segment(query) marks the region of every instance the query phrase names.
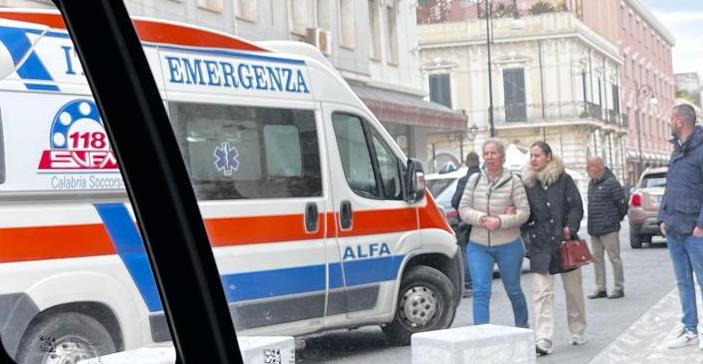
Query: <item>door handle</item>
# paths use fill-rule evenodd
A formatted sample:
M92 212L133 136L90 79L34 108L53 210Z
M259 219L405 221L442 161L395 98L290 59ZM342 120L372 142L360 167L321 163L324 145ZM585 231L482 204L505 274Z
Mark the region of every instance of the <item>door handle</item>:
M307 202L305 209L305 224L306 232L311 233L317 232L318 228L319 214L317 204L314 202Z
M341 202L340 209L340 224L342 229L350 229L352 225L352 221L353 213L351 204L349 200L345 200Z

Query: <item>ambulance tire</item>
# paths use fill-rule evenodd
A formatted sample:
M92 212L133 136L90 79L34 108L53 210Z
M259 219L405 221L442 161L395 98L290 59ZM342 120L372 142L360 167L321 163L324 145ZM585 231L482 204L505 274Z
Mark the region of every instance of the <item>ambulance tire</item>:
M449 278L440 271L434 268L422 265L418 265L410 268L405 274L402 280L397 303L395 317L392 322L383 327L383 331L395 345L410 345L411 335L415 333L448 328L453 320L458 298L455 290Z
M80 313L64 312L49 315L36 319L25 333L18 349L17 364L36 364L49 362L54 363L73 363L100 355L104 355L116 352L116 346L112 337L105 327L97 320L91 316ZM56 360L60 358L66 361Z

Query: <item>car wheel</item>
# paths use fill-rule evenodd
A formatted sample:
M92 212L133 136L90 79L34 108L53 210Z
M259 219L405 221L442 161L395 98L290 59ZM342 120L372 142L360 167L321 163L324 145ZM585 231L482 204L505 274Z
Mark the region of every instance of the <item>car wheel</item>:
M636 249L638 249L642 247L642 241L640 240L640 236L639 232L641 227L641 225L634 225L630 224L630 242L631 248Z
M390 338L393 343L401 345L409 345L411 336L414 333L448 328L453 320L458 300L457 294L448 277L438 270L427 266L418 265L409 269L402 279L394 320L383 328L383 332Z
M652 235L646 234L640 234L639 238L642 243L646 243L649 244L650 248L652 245Z
M22 338L18 351L17 360L18 364L64 364L73 363L111 353L116 352L116 346L112 337L105 327L98 321L92 317L81 313L65 312L44 316L33 322Z

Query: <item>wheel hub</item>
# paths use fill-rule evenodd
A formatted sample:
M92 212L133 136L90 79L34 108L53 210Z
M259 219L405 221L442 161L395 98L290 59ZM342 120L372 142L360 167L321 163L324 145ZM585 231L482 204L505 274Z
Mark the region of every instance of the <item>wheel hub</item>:
M415 328L424 326L433 319L439 310L439 301L435 292L428 288L423 286L416 286L410 288L403 294L401 304L401 316L406 323Z
M53 352L49 353L44 359L43 364L75 364L82 360L93 358L99 355L96 348L84 339L73 336L68 337L64 337L56 341Z

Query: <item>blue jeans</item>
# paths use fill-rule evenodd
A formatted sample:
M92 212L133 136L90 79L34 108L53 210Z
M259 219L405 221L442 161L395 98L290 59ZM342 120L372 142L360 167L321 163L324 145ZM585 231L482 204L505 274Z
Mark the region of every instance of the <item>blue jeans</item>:
M703 238L698 238L691 235L667 235L666 238L669 252L671 256L682 308L683 314L682 322L685 328L693 332L697 333L698 318L697 313L696 296L693 275L694 272L701 288L703 288Z
M521 327L528 327L528 314L526 300L520 284L522 263L525 250L521 237L509 243L490 247L469 241L467 248L467 253L470 270L473 281L473 316L475 325L485 324L489 323L489 305L494 262L497 263L503 285L511 302L516 326Z

